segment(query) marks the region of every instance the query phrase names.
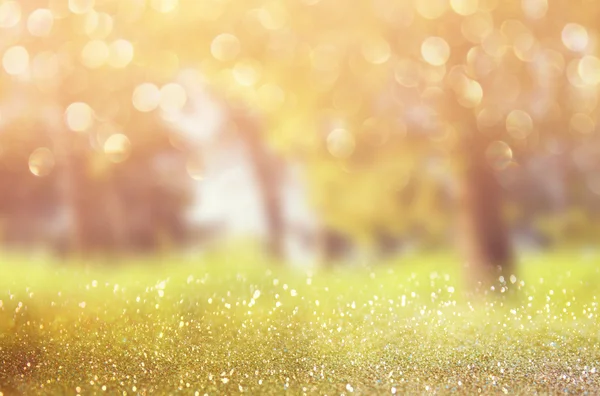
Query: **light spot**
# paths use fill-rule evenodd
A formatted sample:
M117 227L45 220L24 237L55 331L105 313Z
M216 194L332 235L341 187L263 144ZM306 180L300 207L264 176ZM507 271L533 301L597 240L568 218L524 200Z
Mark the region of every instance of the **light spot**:
M69 0L68 2L70 11L75 14L84 14L92 10L95 4L95 0Z
M416 12L424 18L432 20L437 19L444 15L448 8L448 0L414 0L414 5Z
M173 11L178 7L179 1L177 0L151 0L151 7L158 12L163 13L169 13Z
M254 60L248 59L236 63L233 69L233 74L235 81L239 84L243 86L253 86L260 80L262 71L261 64Z
M523 139L527 137L533 130L533 121L530 115L526 112L522 110L512 110L508 115L506 119L506 128L509 134L513 137L519 139Z
M142 83L136 87L133 93L132 99L133 105L138 111L143 112L149 112L155 110L159 106L161 99L161 92L158 87L154 84L150 83Z
M129 139L126 135L118 133L110 136L105 142L103 148L104 152L112 163L119 163L125 161L129 156L131 152L131 143Z
M355 390L354 389L351 384L347 383L349 384L346 384L346 390L351 393Z
M337 158L343 159L347 158L351 156L355 149L356 144L354 136L347 130L342 128L338 128L331 131L327 137L327 148L331 155Z
M465 16L473 14L477 12L479 4L479 0L450 0L450 4L454 12L458 13L457 14Z
M128 66L133 59L134 55L134 48L131 42L127 40L121 39L117 39L110 44L109 48L109 52L108 63L111 67L116 68L124 68Z
M596 128L595 122L588 114L582 113L576 113L571 117L569 125L571 131L576 133L583 134L589 134L594 132Z
M283 104L285 100L285 93L282 88L274 84L268 83L263 85L258 89L257 94L258 106L267 111L275 111L279 109Z
M446 64L450 56L450 47L444 39L440 37L429 37L422 43L421 50L421 54L424 60L428 63L435 66L440 66Z
M486 37L492 33L494 28L493 19L490 13L479 12L465 17L464 18L461 24L461 34L469 41L476 44L481 43Z
M485 154L490 166L497 170L502 170L507 168L510 164L512 160L513 154L511 148L505 142L499 141L493 141L488 147Z
M394 69L394 76L396 81L401 85L405 87L414 87L418 86L420 73L419 70L419 64L411 59L403 59L398 61Z
M199 156L195 156L193 155L188 158L186 162L186 170L189 176L194 180L199 181L204 178L204 164L202 160ZM209 299L209 303L211 303L213 299Z
M566 48L572 51L576 52L580 52L585 50L588 46L589 38L586 28L579 24L573 23L569 23L565 25L562 31L562 41Z
M88 130L92 126L93 122L94 113L92 109L88 104L81 102L76 102L68 106L65 113L65 118L67 126L73 131L78 132L83 132Z
M255 300L259 298L261 294L260 290L255 290L253 294L253 297Z
M82 50L81 55L81 62L87 67L93 69L98 68L104 65L108 60L110 53L108 45L104 41L100 40L91 40L86 44Z
M170 83L163 86L160 91L160 101L159 105L162 110L166 112L171 113L177 112L182 110L185 105L187 101L187 94L184 88L180 84L174 83Z
M27 22L27 28L29 32L32 36L43 37L49 35L52 29L54 21L54 17L49 9L44 9L40 8L33 11L29 16Z
M539 19L544 18L548 10L548 0L521 0L521 6L524 13L529 19Z
M286 25L288 18L288 11L284 7L285 2L273 1L268 3L264 6L258 10L258 19L260 23L265 29L270 30L277 30L282 28Z
M21 7L19 2L15 1L4 1L0 6L0 28L10 28L16 26L20 22L21 18Z
M578 63L578 72L579 76L584 83L590 85L598 85L600 82L600 59L594 56L586 55Z
M391 49L389 44L386 40L381 37L376 36L371 38L363 43L361 48L363 57L370 63L375 64L382 64L388 61L391 55Z
M55 163L54 155L51 150L45 147L41 147L34 150L31 154L29 158L29 168L31 173L36 176L41 177L47 176L54 169Z
M219 35L214 38L211 44L211 53L214 58L222 62L234 60L239 54L241 49L241 45L239 40L234 34L224 33Z
M26 48L22 46L14 46L7 49L4 53L2 60L3 67L7 73L14 76L19 75L26 73L29 67L29 54Z

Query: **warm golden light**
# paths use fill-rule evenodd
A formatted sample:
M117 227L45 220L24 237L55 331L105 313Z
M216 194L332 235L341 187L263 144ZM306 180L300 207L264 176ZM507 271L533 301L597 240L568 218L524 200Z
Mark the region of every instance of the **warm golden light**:
M515 138L519 139L523 139L527 137L533 130L533 121L530 115L526 112L522 110L514 110L509 113L506 119L506 128L509 134Z
M153 9L161 13L168 13L173 11L177 8L178 4L178 0L151 0L151 5Z
M15 26L20 22L21 18L21 7L18 1L5 1L0 4L0 28L11 28Z
M365 41L362 46L362 52L363 56L369 63L376 64L382 64L386 62L390 58L391 54L391 49L389 43L381 37L374 37L369 40Z
M124 68L128 66L132 61L134 57L134 48L131 42L127 40L121 39L117 39L110 44L109 49L108 63L111 67L116 68Z
M401 85L408 87L414 87L418 85L419 79L419 64L411 59L403 59L398 61L394 69L394 76L396 81Z
M94 120L94 113L92 109L88 104L81 102L76 102L68 106L65 113L65 120L67 125L70 130L77 132L84 132L91 128Z
M120 163L125 161L129 156L131 152L131 143L129 139L126 135L119 133L112 135L105 140L103 147L104 152L110 161L114 163Z
M81 62L87 67L93 69L101 67L106 63L109 57L110 53L108 45L104 41L98 40L92 40L87 43L83 48L81 54Z
M176 83L170 83L163 86L160 91L160 101L159 105L162 110L169 113L174 113L182 110L185 105L187 101L187 94L184 88L180 85Z
M68 0L69 9L72 13L77 14L84 14L92 10L95 4L95 0Z
M544 18L548 10L548 0L521 0L521 5L524 13L528 18L533 19L539 19Z
M155 84L149 83L143 83L136 87L133 93L132 101L134 106L138 111L143 112L148 112L152 111L158 107L160 102L161 97L161 93L159 89Z
M261 65L257 61L251 60L244 60L236 63L233 69L233 75L237 83L243 86L252 86L256 84L259 80L261 76Z
M572 132L583 134L589 134L595 131L596 127L594 120L587 114L581 113L575 113L571 118L569 125Z
M473 14L478 11L479 4L479 0L450 0L450 4L454 12L460 15L464 16Z
M578 73L580 77L583 82L589 85L596 85L600 84L600 59L594 56L585 56L578 62Z
M35 9L29 16L27 22L27 28L30 34L34 36L43 37L49 35L52 29L54 22L54 17L49 9Z
M509 145L502 141L493 141L488 147L486 151L486 156L490 165L497 170L503 170L507 168L511 163L513 155L512 151Z
M445 64L448 60L450 56L450 47L444 39L440 37L429 37L422 43L421 50L421 54L424 60L428 63L435 66L440 66Z
M220 61L230 61L235 59L239 55L241 46L238 38L234 34L223 33L214 38L211 44L211 53L214 58Z
M11 75L19 75L23 74L28 71L29 65L29 54L26 48L22 46L14 46L7 49L4 53L2 60L3 67L6 72Z
M30 155L29 158L29 169L32 174L39 177L44 177L51 173L55 165L55 160L54 155L51 150L45 147L35 149Z
M331 155L337 158L344 159L350 157L354 151L356 146L355 138L348 130L341 128L337 128L330 132L327 138L327 149Z
M449 5L447 0L414 0L414 6L419 15L426 19L434 20L442 17L447 10Z
M569 23L563 28L562 33L562 41L565 46L570 50L576 52L580 52L585 50L588 46L589 38L586 28L581 25L574 23Z

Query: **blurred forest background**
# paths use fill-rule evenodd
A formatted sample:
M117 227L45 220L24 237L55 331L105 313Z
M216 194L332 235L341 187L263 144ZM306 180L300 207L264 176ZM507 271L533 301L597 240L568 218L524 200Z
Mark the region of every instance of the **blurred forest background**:
M196 252L225 240L253 239L279 260L300 263L352 262L365 257L373 260L417 250L459 248L477 278L512 274L515 250L542 249L558 245L595 246L600 240L600 140L597 123L600 76L599 39L600 2L592 0L175 0L0 0L0 239L5 249L69 255L136 254L186 249Z

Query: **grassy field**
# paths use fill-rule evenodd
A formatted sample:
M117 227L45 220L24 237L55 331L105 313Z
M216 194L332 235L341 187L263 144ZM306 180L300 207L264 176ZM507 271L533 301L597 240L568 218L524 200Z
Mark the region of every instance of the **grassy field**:
M239 252L192 259L172 257L104 266L53 263L40 259L23 260L4 256L0 267L0 391L3 395L22 394L232 394L241 392L255 394L313 394L496 393L500 394L563 393L600 394L600 354L597 292L600 288L600 255L575 251L523 257L518 278L505 280L510 291L486 298L464 293L458 261L443 255L412 257L368 267L322 271L272 266L250 253Z

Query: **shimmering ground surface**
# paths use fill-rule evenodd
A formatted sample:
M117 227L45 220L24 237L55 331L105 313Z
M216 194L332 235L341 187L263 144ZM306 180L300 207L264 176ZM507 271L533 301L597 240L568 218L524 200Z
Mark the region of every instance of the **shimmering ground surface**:
M600 393L600 366L598 300L600 259L593 255L570 252L523 259L520 277L507 280L507 286L517 293L501 293L493 300L464 295L456 262L448 257L415 257L390 265L325 272L270 267L255 258L243 254L196 259L169 259L135 263L117 268L58 267L45 262L20 262L14 259L3 259L0 282L0 390L4 395L45 393L60 394L231 394L241 392L256 394L306 394L478 393Z

